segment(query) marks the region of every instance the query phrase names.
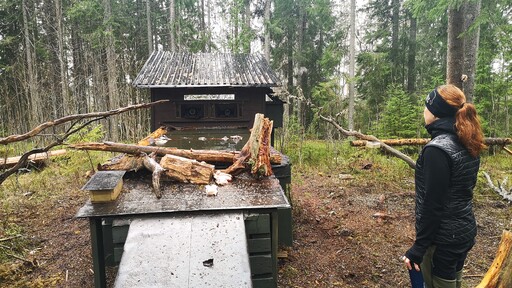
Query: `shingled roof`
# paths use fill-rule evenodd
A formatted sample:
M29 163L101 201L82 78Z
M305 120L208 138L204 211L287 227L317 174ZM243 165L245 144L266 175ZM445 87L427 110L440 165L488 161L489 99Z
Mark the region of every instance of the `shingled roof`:
M201 53L172 52L164 51L155 51L150 56L134 81L134 86L138 87L157 88L190 87L274 87L280 85L278 78L264 58L258 54Z

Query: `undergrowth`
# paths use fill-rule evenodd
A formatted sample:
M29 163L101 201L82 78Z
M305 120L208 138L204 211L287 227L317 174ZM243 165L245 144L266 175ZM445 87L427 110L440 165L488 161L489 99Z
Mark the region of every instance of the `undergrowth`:
M54 199L61 198L72 190L79 190L86 180L87 171L94 169L94 165L101 163L110 157L110 153L76 151L67 149L67 153L61 156L53 157L42 165L37 166L29 165L16 174L12 175L0 185L0 282L14 283L15 287L51 287L54 282L58 280L61 276L51 276L47 279L37 279L31 283L13 282L22 270L26 272L31 265L35 267L36 263L20 259L27 259L27 255L36 247L38 243L32 243L30 235L26 234L24 227L17 225L18 218L24 211L30 213L39 209L38 205L46 203L53 203ZM69 138L67 143L99 141L103 136L102 126L98 126L83 130ZM10 154L20 155L34 147L34 143L14 143L12 147L4 146L2 152ZM56 149L67 148L64 146L54 148Z
M0 257L0 281L16 281L20 271L31 263L17 261L16 255L23 259L38 245L29 241L31 235L26 235L24 228L16 224L19 207L35 207L39 204L59 197L71 190L79 190L86 181L86 172L95 168L96 164L104 162L113 155L105 152L94 152L74 151L69 149L65 155L53 158L40 168L30 167L22 173L10 176L0 187ZM379 149L351 147L348 140L339 141L305 140L303 141L291 141L284 147L279 148L291 159L293 175L291 183L301 183L304 173L312 173L330 177L336 177L347 174L355 178L355 185L370 183L377 183L385 189L401 189L414 190L414 171L403 161L391 155L386 155ZM500 201L500 197L489 188L482 174L484 170L496 181L501 181L512 174L512 156L500 151L497 155L483 155L479 178L475 192L475 201L485 200L489 198ZM104 135L101 125L76 134L69 139L69 143L100 141ZM61 279L63 275L49 275L46 279L37 278L34 282L19 284L24 287L40 287L49 286ZM16 149L3 147L3 153L11 154L16 150L31 149L31 143L24 147L17 143ZM410 157L416 160L417 154L410 153ZM408 152L417 151L409 148Z

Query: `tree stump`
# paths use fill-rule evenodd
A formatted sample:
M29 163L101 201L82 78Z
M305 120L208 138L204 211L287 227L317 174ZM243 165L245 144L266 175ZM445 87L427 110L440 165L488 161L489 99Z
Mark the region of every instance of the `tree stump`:
M273 126L273 122L267 118L265 118L263 114L258 113L256 115L249 139L242 149L239 155L235 157L236 161L222 172L232 174L236 174L249 167L253 175L262 176L269 176L273 174L270 159L270 139Z

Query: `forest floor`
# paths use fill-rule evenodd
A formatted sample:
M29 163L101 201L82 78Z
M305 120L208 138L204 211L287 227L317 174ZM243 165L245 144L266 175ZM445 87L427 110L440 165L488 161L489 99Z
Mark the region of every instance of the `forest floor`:
M381 164L365 160L357 159L347 165L325 171L309 172L294 168L291 192L293 209L294 237L293 246L282 248L287 256L279 260L279 287L408 287L408 274L399 259L412 243L414 238L414 187L412 173L387 177L381 177L388 169ZM63 192L37 197L38 192L18 186L21 190L0 193L2 208L0 212L0 257L0 287L93 287L93 275L88 220L73 217L89 196L80 190L86 179L81 173L68 177L54 176L48 186L63 185L67 188ZM512 228L512 206L488 189L481 189L475 199L475 212L477 216L479 230L477 243L469 255L465 267L464 287L475 287L492 262L503 230ZM110 285L115 277L115 269L111 269L107 275ZM481 177L480 182L486 181Z

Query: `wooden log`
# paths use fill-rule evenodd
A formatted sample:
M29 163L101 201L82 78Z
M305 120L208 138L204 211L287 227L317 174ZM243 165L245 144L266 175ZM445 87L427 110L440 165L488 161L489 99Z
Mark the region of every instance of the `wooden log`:
M431 140L428 138L411 138L409 139L388 139L380 140L381 142L386 144L390 146L394 146L417 145L425 145ZM484 143L488 146L496 145L503 146L512 144L512 138L485 138ZM350 142L351 146L358 147L366 146L367 140L354 140Z
M43 153L39 153L33 154L28 157L28 160L34 162L39 163L48 159L51 157L55 156L59 156L65 154L67 151L64 149L61 149L57 150L50 151ZM0 168L7 168L15 166L20 160L22 156L17 156L15 157L9 157L5 159L0 159Z
M504 230L502 234L502 237L494 260L484 277L480 283L476 288L505 288L512 287L512 232Z
M101 171L108 170L116 170L133 171L137 171L144 167L144 157L140 155L131 155L121 154L111 159L106 163L102 164L98 164L97 170Z
M233 151L207 150L181 149L169 147L143 146L128 144L109 142L98 143L96 142L90 142L86 143L80 143L67 146L72 149L83 150L89 150L104 151L117 152L138 155L142 153L156 153L159 157L168 154L210 163L233 163L241 152ZM272 164L280 164L282 160L282 156L276 152L271 155L270 159Z
M173 155L166 155L161 159L160 164L161 166L166 169L165 174L169 177L180 182L198 184L208 184L210 181L216 166L208 164L204 162L200 162L195 160Z
M143 157L143 161L144 167L145 167L149 170L152 171L152 183L153 191L158 199L162 198L162 193L160 187L160 182L161 174L165 172L165 170L160 164L155 161L155 156L153 153L152 155Z
M233 164L222 172L232 174L236 174L250 166L251 172L253 175L264 176L269 176L273 174L270 159L270 137L273 125L273 121L265 118L263 114L258 113L256 115L249 139L242 149Z

